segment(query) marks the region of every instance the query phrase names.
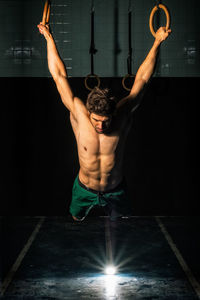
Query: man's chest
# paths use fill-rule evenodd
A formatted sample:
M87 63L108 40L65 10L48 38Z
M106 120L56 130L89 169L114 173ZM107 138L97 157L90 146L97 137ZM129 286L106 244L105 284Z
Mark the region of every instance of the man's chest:
M98 134L94 132L80 130L77 136L77 143L79 152L82 152L88 155L109 155L115 152L119 144L119 133L116 132L115 135L110 135Z
M82 118L78 123L74 123L72 119L71 121L72 127L76 138L78 149L79 154L89 155L109 155L113 154L122 149L126 139L128 130L127 126L127 122L123 120L112 127L110 133L106 134L100 134L96 132L90 121L86 118Z

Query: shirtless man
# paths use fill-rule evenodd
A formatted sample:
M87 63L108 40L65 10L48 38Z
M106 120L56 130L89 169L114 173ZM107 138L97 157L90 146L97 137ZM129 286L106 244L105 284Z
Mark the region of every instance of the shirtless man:
M59 55L52 35L49 30L49 26L40 24L38 26L40 32L45 38L47 42L47 53L49 70L55 82L63 103L70 112L70 119L77 143L80 168L79 173L74 183L72 194L72 201L70 207L70 212L74 220L79 221L83 220L89 212L91 208L97 205L104 206L112 218L123 216L129 214L130 210L127 199L122 169L123 163L123 157L125 141L131 126L132 114L141 102L143 91L150 78L153 74L157 55L160 45L167 38L171 31L162 27L156 32L156 36L153 45L144 61L139 68L136 75L135 80L129 95L116 103L107 88L103 90L96 88L89 94L86 105L78 98L73 93L68 82L66 69Z

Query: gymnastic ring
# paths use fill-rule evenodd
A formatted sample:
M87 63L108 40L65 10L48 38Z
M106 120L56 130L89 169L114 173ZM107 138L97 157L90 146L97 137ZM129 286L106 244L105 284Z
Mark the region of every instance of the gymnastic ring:
M124 76L122 80L122 85L125 90L130 91L131 91L131 88L128 88L125 84L126 79L128 78L132 78L136 77L132 74L128 74Z
M50 1L48 0L46 0L44 7L42 20L42 24L45 25L49 23L50 13Z
M159 4L158 6L159 7L155 6L152 10L150 14L149 23L150 30L153 36L156 37L156 34L153 27L153 20L155 12L158 10L158 7L161 9L163 9L165 13L166 17L166 27L165 25L166 30L168 30L170 25L170 15L168 9L163 4Z
M89 87L87 83L88 79L91 78L95 78L97 80L97 84L98 85L94 86L99 88L100 84L100 77L99 79L98 75L94 74L90 74L88 75L87 75L84 81L85 85L86 88L91 91L94 89L90 87Z

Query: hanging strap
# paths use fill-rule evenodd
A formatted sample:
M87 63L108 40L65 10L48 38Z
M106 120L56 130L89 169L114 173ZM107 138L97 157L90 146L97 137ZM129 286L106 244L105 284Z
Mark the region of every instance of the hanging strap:
M125 90L130 91L131 89L132 88L128 88L125 83L127 78L132 78L136 77L132 74L132 29L132 15L131 0L129 0L128 15L128 46L129 48L127 60L127 74L123 77L122 82L122 86L123 86Z
M158 10L159 8L159 4L161 4L161 1L160 0L156 0L156 5Z
M131 73L132 75L132 33L131 29L132 19L132 12L130 4L130 2L129 2L128 19L128 41L129 49L127 61L127 68L129 76Z
M91 72L90 74L86 76L85 81L85 86L88 90L92 90L94 88L91 88L88 84L88 79L91 78L95 78L97 83L95 86L99 87L100 85L100 81L99 77L95 74L94 73L94 55L96 54L97 50L95 47L94 34L94 16L95 12L94 5L94 0L92 0L91 7L91 40L89 52L90 54L90 62Z
M94 34L94 12L95 14L94 7L94 1L92 1L91 12L91 41L90 48L89 52L91 56L91 75L94 75L94 55L96 54L97 50L96 48L95 50Z

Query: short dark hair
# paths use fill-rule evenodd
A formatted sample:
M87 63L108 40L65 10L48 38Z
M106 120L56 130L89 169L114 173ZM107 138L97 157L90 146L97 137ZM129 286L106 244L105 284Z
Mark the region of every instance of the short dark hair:
M114 111L115 111L116 105L115 97L112 95L111 94L110 90L106 88L105 89L101 89L97 87L95 87L90 93L88 96L87 100L86 105L87 110L91 113L94 113L98 115L104 116L108 116L113 115Z

